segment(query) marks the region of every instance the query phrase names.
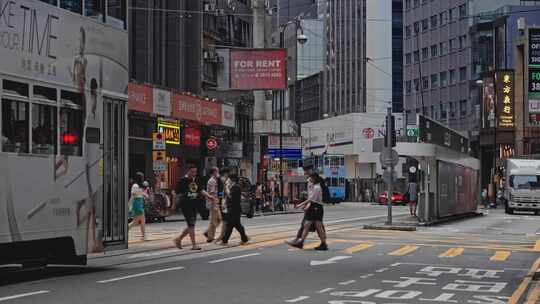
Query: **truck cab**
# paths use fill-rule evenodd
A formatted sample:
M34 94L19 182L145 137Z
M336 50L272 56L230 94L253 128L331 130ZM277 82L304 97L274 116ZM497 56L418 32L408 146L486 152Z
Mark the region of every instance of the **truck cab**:
M540 160L518 159L508 159L506 168L505 189L504 193L505 199L505 212L512 215L515 211L530 211L535 212L536 215L540 215Z

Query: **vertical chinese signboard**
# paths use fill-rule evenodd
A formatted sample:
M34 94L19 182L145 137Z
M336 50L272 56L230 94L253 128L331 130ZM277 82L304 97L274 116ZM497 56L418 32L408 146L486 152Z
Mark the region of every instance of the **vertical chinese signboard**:
M496 83L495 85L497 101L497 127L500 129L513 129L515 125L515 121L514 114L515 111L514 106L514 72L510 70L505 70L503 71L497 71L495 74L495 79Z
M529 83L528 88L528 105L529 121L531 125L540 126L540 28L529 28L528 67L528 79Z

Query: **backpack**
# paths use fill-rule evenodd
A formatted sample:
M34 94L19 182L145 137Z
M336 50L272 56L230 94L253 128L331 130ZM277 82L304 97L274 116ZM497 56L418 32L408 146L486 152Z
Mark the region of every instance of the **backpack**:
M331 201L331 197L329 189L326 184L324 180L320 182L320 186L322 191L322 199L323 203L330 203Z

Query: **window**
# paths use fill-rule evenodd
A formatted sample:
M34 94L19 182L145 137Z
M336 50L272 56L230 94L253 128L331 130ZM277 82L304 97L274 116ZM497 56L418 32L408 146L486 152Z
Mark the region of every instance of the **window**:
M462 117L462 118L467 116L467 100L461 100L460 103L460 117Z
M413 55L414 59L415 64L416 63L419 62L420 58L420 54L419 51L415 51Z
M52 106L37 104L32 104L32 153L37 154L56 154L57 148L57 116L56 107Z
M439 76L440 80L440 86L442 87L446 87L448 85L447 78L447 73L445 70L444 72L440 72Z
M29 103L25 102L6 99L2 99L2 151L5 152L24 153L28 153L29 145L29 134L28 130L29 122L29 110L28 112Z
M439 106L440 110L440 119L445 120L447 118L447 114L445 104L441 103Z
M420 90L420 80L418 79L414 79L414 84L415 92L421 91Z
M441 42L439 45L439 51L441 56L446 55L448 53L447 44L446 42Z
M447 11L444 11L439 14L439 22L441 26L445 25L448 21L448 15Z
M405 90L406 94L410 94L412 90L411 81L406 81L405 84Z
M467 15L467 4L464 4L459 6L459 17L462 18L466 17Z
M29 88L28 84L9 80L5 79L7 80L3 80L3 91L8 94L13 95L24 97L29 97Z
M426 47L422 49L422 60L427 60L429 57L429 49Z
M435 44L431 46L431 57L435 57L438 56L438 49L436 44Z
M407 38L411 37L411 26L409 25L410 26L406 26L405 29L405 34Z
M432 74L431 77L431 86L432 90L434 88L438 88L439 85L438 80L438 74Z
M466 35L463 35L459 37L459 48L462 49L465 47L466 47L466 43L467 37Z
M407 10L411 8L411 0L406 0L405 3L405 7Z
M414 0L414 7L418 7L420 2L419 0Z
M412 58L411 53L407 53L406 55L405 53L405 63L407 64L411 64L412 62Z
M457 16L458 12L458 8L456 6L455 8L449 9L448 12L448 18L449 22L451 22L455 20L456 18L457 20L458 14Z
M423 90L425 90L429 89L429 77L425 76L423 77L422 78L422 82Z
M60 0L60 7L64 9L68 10L75 13L81 14L82 10L82 6L81 4L82 0Z
M43 2L56 6L59 4L57 4L58 0L41 0L39 1Z
M450 85L452 85L456 83L456 71L457 70L453 69L449 71Z
M414 30L415 34L419 34L418 33L420 30L420 26L419 22L415 22L414 25Z
M61 94L62 107L60 111L60 141L61 145L60 152L62 155L75 156L82 156L82 146L83 126L84 118L81 94L67 91L62 91Z
M450 51L455 51L453 50L457 49L457 39L455 38L453 38L449 40L449 47Z
M435 16L431 16L430 20L431 24L431 28L433 29L437 27L438 26L438 22L437 15L433 15Z
M52 88L35 85L33 87L33 98L47 101L56 103L57 97L57 93L56 89Z
M104 21L104 4L105 0L85 0L85 6L84 11L85 11L84 15L95 19L102 22Z
M432 104L432 106L430 106L430 117L433 118L435 117L435 108Z
M107 24L109 24L119 28L125 28L125 16L126 4L126 0L107 0L107 15L106 20Z
M461 67L459 70L459 80L462 81L466 81L467 79L467 68L465 67Z
M429 29L429 22L427 18L425 19L423 19L422 22L422 30L425 31Z
M455 116L455 104L454 102L450 102L449 104L450 108L450 118L454 118Z

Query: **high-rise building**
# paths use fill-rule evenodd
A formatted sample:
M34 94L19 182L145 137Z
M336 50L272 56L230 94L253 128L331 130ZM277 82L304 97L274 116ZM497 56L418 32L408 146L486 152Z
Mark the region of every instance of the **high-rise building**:
M508 0L457 0L453 1L443 0L403 0L403 24L404 32L403 43L404 63L403 76L404 106L408 119L415 113L421 113L441 122L458 131L478 133L478 98L473 96L477 86L474 78L477 74L475 70L470 29L474 24L486 19L492 19L498 16L497 10L504 5L533 5L536 1Z
M366 0L333 0L326 4L326 64L324 74L325 91L323 98L323 114L336 115L354 112L366 112L366 106L366 12Z

